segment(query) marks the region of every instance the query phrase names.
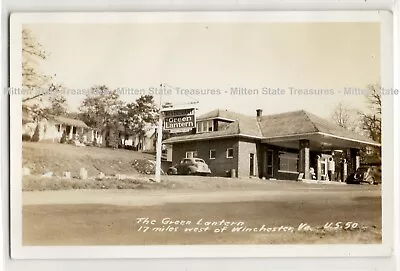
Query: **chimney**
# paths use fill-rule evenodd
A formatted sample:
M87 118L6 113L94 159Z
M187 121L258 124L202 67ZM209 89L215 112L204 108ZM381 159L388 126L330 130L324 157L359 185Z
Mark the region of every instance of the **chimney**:
M257 109L256 111L257 117L262 117L262 109Z

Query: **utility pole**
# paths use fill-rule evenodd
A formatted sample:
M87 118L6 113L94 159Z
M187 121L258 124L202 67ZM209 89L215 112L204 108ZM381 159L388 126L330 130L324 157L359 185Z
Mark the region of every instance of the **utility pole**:
M156 155L156 163L155 176L155 180L157 183L161 181L161 166L162 146L162 137L163 121L162 102L162 93L164 89L164 88L163 84L160 84L161 89L160 94L159 113L159 117L157 131Z

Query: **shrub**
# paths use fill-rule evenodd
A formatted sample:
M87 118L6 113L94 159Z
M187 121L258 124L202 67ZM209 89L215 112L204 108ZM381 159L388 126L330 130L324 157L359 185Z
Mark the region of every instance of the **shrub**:
M28 134L23 134L22 137L22 141L31 141L32 137Z
M38 142L40 139L40 133L39 124L38 124L35 129L34 133L31 139L31 141L36 142Z
M80 142L80 143L84 143L84 139L83 134L77 133L76 136L76 140Z
M61 137L60 142L61 143L65 143L66 141L66 135L65 131L64 131Z
M118 148L119 138L117 132L113 130L114 131L110 131L109 136L107 142L108 147L114 148Z

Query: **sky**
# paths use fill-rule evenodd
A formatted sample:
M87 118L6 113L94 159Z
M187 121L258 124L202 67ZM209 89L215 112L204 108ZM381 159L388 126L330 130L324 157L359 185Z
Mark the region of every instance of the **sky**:
M368 108L364 95L345 95L344 87L365 89L368 84L380 84L380 23L218 23L92 24L33 24L25 25L42 45L49 54L48 59L39 63L41 70L48 74L56 74L53 80L71 90L88 89L95 85L105 85L112 89L143 89L142 93L151 94L150 88L159 88L160 83L165 83L172 93L165 93L161 96L162 102L170 102L177 105L197 101L198 115L217 108L230 110L254 116L257 108L263 109L264 114L270 114L303 109L324 117L329 116L334 108L341 102L364 111ZM178 94L175 87L186 89L210 89L219 90L219 94L190 95ZM320 95L291 93L290 89L333 89L327 94ZM76 111L85 95L68 95L67 100L71 111ZM259 94L241 95L231 95L231 87L232 88L257 89ZM134 95L130 93L121 94L121 100L129 102L136 100L140 95ZM280 95L263 94L263 88L281 89ZM160 96L156 95L157 103Z

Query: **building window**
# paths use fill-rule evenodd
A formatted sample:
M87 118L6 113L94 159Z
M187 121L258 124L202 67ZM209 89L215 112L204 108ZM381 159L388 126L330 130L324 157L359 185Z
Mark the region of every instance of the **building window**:
M226 157L229 158L233 158L234 156L233 148L228 148L226 152Z
M214 130L214 125L212 124L214 124L213 120L209 120L208 122L207 120L207 131L209 132L213 132Z
M203 122L197 122L196 127L197 133L202 133L203 131Z
M280 152L279 155L279 171L281 172L298 173L298 155L294 153L282 152Z
M196 158L197 156L197 151L187 151L186 153L186 157L184 158Z
M207 132L206 122L205 124L203 121L200 121L196 123L197 133L202 133Z
M209 158L210 159L216 159L216 150L212 149L211 151L210 149Z
M197 133L212 132L214 131L214 122L213 120L210 120L206 121L201 121L197 122L196 127L196 129Z

